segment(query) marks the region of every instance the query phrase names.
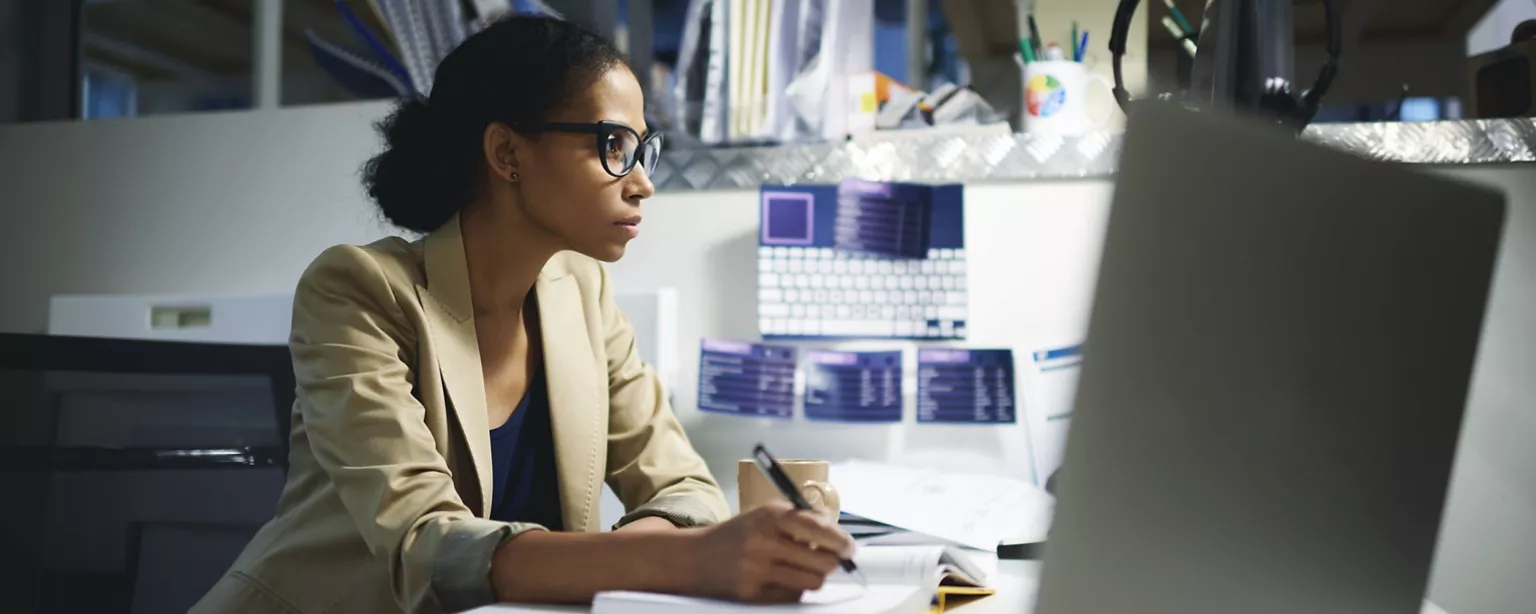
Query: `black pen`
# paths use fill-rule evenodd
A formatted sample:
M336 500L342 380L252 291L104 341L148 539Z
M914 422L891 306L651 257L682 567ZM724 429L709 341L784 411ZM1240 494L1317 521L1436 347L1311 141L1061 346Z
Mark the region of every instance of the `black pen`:
M753 458L755 464L786 498L790 500L797 509L815 513L814 509L805 499L774 457L767 451L763 445L759 444L754 448ZM853 561L839 556L839 563L843 570L858 577L862 582L864 578Z
M1027 21L1030 36L1036 57L1044 60L1043 49L1037 24L1033 12L1028 14Z

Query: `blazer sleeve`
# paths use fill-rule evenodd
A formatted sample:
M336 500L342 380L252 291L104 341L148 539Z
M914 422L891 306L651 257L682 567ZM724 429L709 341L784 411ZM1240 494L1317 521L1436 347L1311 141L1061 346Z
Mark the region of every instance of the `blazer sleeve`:
M599 302L604 330L609 383L610 409L608 440L607 482L629 512L614 526L619 527L644 517L663 517L679 527L703 526L724 520L731 514L722 493L703 460L692 447L685 432L675 416L657 374L638 355L633 328L614 300L606 269L599 265L601 284Z
M358 247L340 245L323 252L303 275L295 293L290 343L303 421L316 462L326 473L372 554L388 563L394 597L405 612L459 611L495 601L489 575L492 553L506 540L537 525L503 523L476 517L458 496L449 468L425 422L425 409L412 393L415 337L378 262Z

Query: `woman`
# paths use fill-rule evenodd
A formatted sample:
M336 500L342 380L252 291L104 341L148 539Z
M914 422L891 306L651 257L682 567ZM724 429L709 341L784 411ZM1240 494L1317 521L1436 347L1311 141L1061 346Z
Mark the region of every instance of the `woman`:
M617 307L601 261L614 262L636 236L661 140L646 135L642 91L619 53L598 35L564 21L512 17L470 37L439 66L430 100L405 102L380 126L387 148L364 166L364 185L385 216L404 229L429 233L419 242L390 238L365 246L337 246L324 251L302 275L294 301L291 348L298 385L288 480L276 514L193 612L373 613L459 611L494 601L584 602L600 590L643 590L760 601L792 600L821 583L854 544L828 520L781 505L728 519L722 494L675 419L654 374L636 355L633 331ZM597 532L599 489L605 478L629 510L614 532Z

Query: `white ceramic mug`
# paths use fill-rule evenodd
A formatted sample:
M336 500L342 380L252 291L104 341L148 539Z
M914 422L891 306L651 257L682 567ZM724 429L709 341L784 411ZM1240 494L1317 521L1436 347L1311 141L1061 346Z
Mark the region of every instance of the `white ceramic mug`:
M1082 63L1059 60L1025 63L1024 68L1024 132L1061 135L1074 135L1105 127L1114 114L1113 84L1103 75L1088 72ZM1088 88L1091 80L1106 87L1103 118L1091 120L1088 113Z

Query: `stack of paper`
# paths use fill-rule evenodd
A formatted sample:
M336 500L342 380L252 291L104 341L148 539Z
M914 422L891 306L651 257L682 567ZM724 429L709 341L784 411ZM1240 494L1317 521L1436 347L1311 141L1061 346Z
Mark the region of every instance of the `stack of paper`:
M1024 481L1000 476L944 472L859 461L849 461L832 465L830 478L840 493L842 512L910 531L945 542L993 552L1000 541L1026 539L1044 540L1054 509L1054 498L1044 491Z

